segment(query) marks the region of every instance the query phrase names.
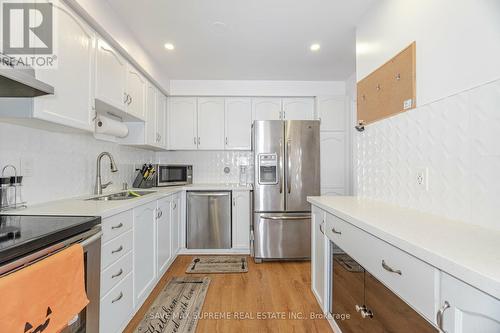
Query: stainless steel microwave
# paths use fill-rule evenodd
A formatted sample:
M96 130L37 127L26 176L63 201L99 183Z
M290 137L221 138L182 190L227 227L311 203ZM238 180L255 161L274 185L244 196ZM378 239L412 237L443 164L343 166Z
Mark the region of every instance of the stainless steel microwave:
M155 167L157 174L155 182L155 186L159 187L168 186L178 186L183 185L192 184L193 170L192 165L185 165L163 164L157 164Z

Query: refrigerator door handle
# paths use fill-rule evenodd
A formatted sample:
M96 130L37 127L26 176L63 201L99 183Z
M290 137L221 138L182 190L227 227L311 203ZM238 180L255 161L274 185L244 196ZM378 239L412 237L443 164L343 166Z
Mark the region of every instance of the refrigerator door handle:
M311 215L305 215L301 216L262 216L259 218L266 220L301 220L310 219L311 217Z
M280 174L279 176L280 194L283 193L283 157L282 146L283 144L281 138L279 141L280 156L279 167L280 168L279 173Z
M291 150L291 139L287 140L287 150L286 155L287 153L287 189L289 195L291 192L291 158L290 154Z

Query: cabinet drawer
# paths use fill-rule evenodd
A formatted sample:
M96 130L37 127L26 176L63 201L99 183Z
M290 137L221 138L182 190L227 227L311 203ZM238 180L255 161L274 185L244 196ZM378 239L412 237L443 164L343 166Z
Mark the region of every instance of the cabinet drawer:
M405 252L370 234L346 222L331 214L327 214L326 233L331 240L357 261L368 271L422 315L432 321L434 317L435 299L438 274L435 268Z
M132 252L130 252L124 256L104 270L101 274L101 296L103 296L116 285L121 281L132 271L133 261Z
M113 239L102 246L101 255L101 270L105 269L111 264L129 252L133 247L133 234L131 230L118 237Z
M132 228L133 224L133 214L132 210L130 210L107 218L102 221L102 233L103 231L102 242L104 243L124 233Z
M113 333L117 333L121 329L125 322L129 320L133 310L133 284L132 273L129 273L126 277L103 298L100 303L100 332Z

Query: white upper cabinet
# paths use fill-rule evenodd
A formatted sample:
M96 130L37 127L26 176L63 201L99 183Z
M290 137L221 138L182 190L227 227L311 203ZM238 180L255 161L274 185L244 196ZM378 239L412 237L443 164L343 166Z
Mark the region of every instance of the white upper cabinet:
M168 126L168 131L167 129L169 148L171 149L186 150L193 150L197 149L197 141L198 137L197 132L197 98L193 97L169 97L168 118L167 122Z
M127 67L126 88L126 101L126 108L128 113L144 121L146 117L146 95L147 83L146 79L142 76L138 70L129 64Z
M157 142L157 132L156 128L157 108L157 89L153 84L148 83L147 87L146 106L146 122L145 126L146 130L145 137L146 135L146 144L151 145L155 145Z
M99 39L97 43L96 70L96 92L95 90L96 105L99 109L101 107L100 102L107 104L102 106L103 108L110 107L118 110L125 111L126 107L125 104L128 99L126 92L127 62L110 46L103 40Z
M442 317L442 328L443 332L454 333L466 333L471 332L492 333L496 333L500 332L500 300L494 298L464 283L445 273L441 274L441 300L439 306L441 311L437 313L437 317Z
M287 120L310 120L314 119L314 98L282 98L282 119Z
M167 103L166 96L158 90L157 91L156 114L156 145L160 148L165 148L166 150L167 144L166 122L167 112Z
M54 95L47 95L34 98L33 117L66 126L86 131L93 131L94 127L93 122L94 83L93 70L95 51L95 34L85 23L64 4L60 2L54 9L58 14L58 33L54 35L57 40L57 68L36 70L36 78L55 87Z
M344 189L346 185L346 177L347 167L345 134L342 132L323 132L320 134L320 138L321 180L321 188L329 188Z
M198 126L198 149L203 150L223 150L225 137L224 134L224 98L212 97L205 98L198 98L198 110L197 114Z
M245 98L225 98L225 149L230 150L251 150L251 136L252 114L252 105L251 98Z
M321 131L345 131L346 127L346 100L345 96L319 96L316 100L317 110L319 119L321 122Z
M252 98L252 120L280 120L282 116L282 109L281 98L269 97L265 97L261 98Z

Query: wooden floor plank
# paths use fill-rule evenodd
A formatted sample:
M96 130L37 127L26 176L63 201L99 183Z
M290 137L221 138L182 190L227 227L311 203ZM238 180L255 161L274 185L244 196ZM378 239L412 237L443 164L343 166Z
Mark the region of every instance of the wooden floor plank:
M225 274L188 274L192 276L210 276L212 280L207 294L201 316L197 328L197 332L225 333L240 332L332 332L331 328L325 319L311 319L311 313L320 315L321 311L310 289L310 262L265 262L261 264L255 264L252 258L248 258L249 273ZM194 257L191 256L179 256L162 278L148 299L131 321L124 332L132 333L156 297L170 279L175 276L186 276L185 269ZM304 319L290 319L292 315L300 316Z

